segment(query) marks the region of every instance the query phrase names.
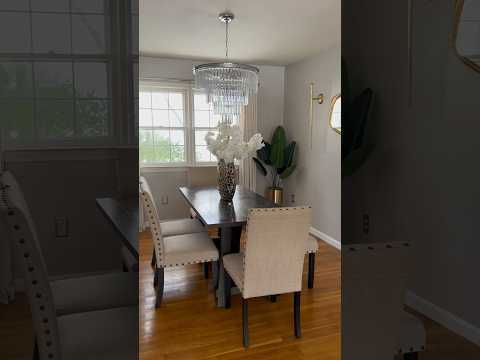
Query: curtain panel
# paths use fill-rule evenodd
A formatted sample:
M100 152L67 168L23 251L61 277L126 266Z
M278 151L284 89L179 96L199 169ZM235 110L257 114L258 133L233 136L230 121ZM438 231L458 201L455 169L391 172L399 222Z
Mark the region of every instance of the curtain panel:
M243 132L244 141L248 141L254 134L258 132L257 127L257 96L250 96L248 105L243 108L240 115L240 126ZM239 162L239 184L255 192L256 190L256 167L254 162L250 157Z

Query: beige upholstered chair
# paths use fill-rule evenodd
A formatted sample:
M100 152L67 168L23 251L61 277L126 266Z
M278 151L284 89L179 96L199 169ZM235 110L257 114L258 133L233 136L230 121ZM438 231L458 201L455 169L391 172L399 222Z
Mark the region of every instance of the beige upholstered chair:
M377 359L391 358L397 354L402 354L404 359L416 359L419 352L425 350L425 330L421 321L404 310L405 286L409 275L412 243L405 241L397 241L385 243L357 243L342 246L342 340L343 344L342 357L346 359L358 359L362 358Z
M311 219L311 207L280 207L267 209L250 209L247 221L247 239L244 253L229 254L223 257L223 264L228 275L225 280L226 298L226 308L230 307L230 292L232 279L240 290L242 298L243 324L243 343L246 348L249 344L248 325L248 298L290 293L294 293L294 309L295 337L301 337L300 316L300 299L304 259Z
M160 306L162 301L164 288L164 268L190 264L214 262L218 261L219 253L213 242L205 231L171 236L165 236L164 231L165 223L160 222L156 205L150 188L147 181L142 181L140 186L141 190L141 199L145 209L145 213L150 225L150 230L154 245L154 253L156 258L155 265L155 278L154 283L157 287L156 294L156 307Z
M53 359L69 360L98 359L125 360L135 358L138 350L138 327L131 324L138 324L138 306L124 307L64 315L59 315L59 310L40 250L33 222L23 197L19 196L19 192L13 177L5 173L0 176L0 216L4 217L12 236L12 241L17 252L21 257L20 265L24 272L26 290L30 305L36 339L34 358L42 360ZM86 305L82 302L81 307Z
M205 227L196 219L191 218L181 219L169 221L161 221L162 235L165 237L174 236L192 233L203 232L207 231ZM144 177L140 177L140 190L143 184L149 188L150 188L148 182ZM155 251L153 251L151 265L154 269L156 260ZM148 212L144 205L145 218L149 219Z
M82 277L72 277L59 280L50 281L51 290L56 310L58 315L120 307L127 306L135 306L139 303L136 294L132 294L131 289L138 287L138 274L111 273L99 275ZM8 193L9 199L20 206L28 220L28 224L33 237L37 245L41 262L44 263L43 257L40 246L38 244L36 228L27 203L20 187L14 176L9 172L3 172L0 176L0 180Z

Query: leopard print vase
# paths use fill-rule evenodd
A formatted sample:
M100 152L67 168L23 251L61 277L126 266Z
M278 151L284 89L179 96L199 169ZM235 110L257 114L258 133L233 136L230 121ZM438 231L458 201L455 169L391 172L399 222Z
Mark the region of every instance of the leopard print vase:
M227 202L231 202L234 196L236 188L236 175L235 166L233 162L226 163L223 159L218 162L218 174L219 172L218 181L218 186L221 200Z

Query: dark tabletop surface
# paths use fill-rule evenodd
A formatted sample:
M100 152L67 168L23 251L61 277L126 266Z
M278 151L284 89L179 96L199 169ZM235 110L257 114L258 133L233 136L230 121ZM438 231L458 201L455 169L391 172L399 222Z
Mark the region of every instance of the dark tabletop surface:
M219 192L216 187L180 187L179 190L189 205L198 215L201 221L207 226L239 226L245 224L247 221L248 210L251 208L271 208L276 206L273 202L251 191L238 185L232 203L229 204L221 201Z
M139 248L139 244L138 240L139 232L139 204L138 197L132 197L130 198L97 198L96 200L97 204L102 211L122 237L122 242L138 260Z

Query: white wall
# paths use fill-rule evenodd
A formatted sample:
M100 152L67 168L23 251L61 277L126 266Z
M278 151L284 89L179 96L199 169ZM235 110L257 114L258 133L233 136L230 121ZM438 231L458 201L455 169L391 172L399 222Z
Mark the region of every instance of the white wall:
M333 96L341 92L340 46L325 51L314 57L286 66L285 118L284 122L289 141L294 140L298 143L297 161L298 167L295 173L285 181L287 202L291 199L291 194L295 194L296 204L300 205L307 204L313 206L313 219L312 226L323 233L339 241L341 236L341 176L340 172L341 162L341 136L332 130L329 123L330 102ZM310 149L309 107L310 85L311 81L315 83L314 90L316 94L324 92L325 100L323 105L314 104L313 145Z
M163 219L169 219L181 217L188 215L188 208L178 192L178 186L190 184L191 181L198 182L200 178L206 176L211 179L215 176L216 168L211 166L209 173L196 174L192 169L178 169L174 171L162 168L142 170L142 174L149 180L157 198L157 203ZM263 66L258 66L260 70L259 80L260 86L258 97L258 130L266 139L270 139L276 126L283 125L284 109L284 76L285 68L281 66ZM192 68L203 61L146 57L140 57L140 79L153 79L163 80L167 79L186 80L193 80ZM268 184L266 179L259 173L257 179L257 192L263 194ZM168 196L169 204L161 204L161 196Z

